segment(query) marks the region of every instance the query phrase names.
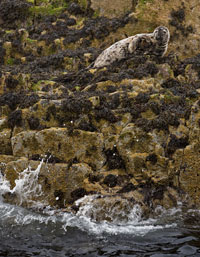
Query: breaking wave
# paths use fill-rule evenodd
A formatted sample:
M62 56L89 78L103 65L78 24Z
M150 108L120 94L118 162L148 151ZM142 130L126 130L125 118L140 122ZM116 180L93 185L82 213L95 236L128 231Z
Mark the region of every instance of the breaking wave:
M144 219L141 207L137 203L132 206L128 206L128 203L120 209L118 207L110 208L109 199L104 199L103 205L98 205L96 201L98 195L86 196L76 201L75 203L79 208L78 212L75 214L61 210L55 210L45 205L45 203L38 200L42 193L42 187L38 182L38 178L43 161L41 161L37 168L33 170L29 167L19 174L19 178L15 181L16 185L12 190L9 183L1 173L0 178L0 212L1 222L5 222L12 223L13 226L22 225L27 225L32 223L43 224L43 225L56 224L61 230L66 231L72 227L85 231L91 234L102 235L106 233L111 234L133 234L144 235L151 231L173 227L177 227L177 215L180 221L181 207L179 208L169 210L165 210L161 207L158 207L155 211L157 214L156 218L152 218ZM7 194L15 194L18 200L18 206L8 204L3 202L3 196ZM21 207L25 202L32 210ZM104 215L102 219L97 220L100 215ZM129 209L124 212L124 208Z

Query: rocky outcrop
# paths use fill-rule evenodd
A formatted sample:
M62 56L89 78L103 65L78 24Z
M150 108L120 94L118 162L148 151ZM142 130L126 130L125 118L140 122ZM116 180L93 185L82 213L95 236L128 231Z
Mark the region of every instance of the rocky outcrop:
M10 11L10 17L0 31L1 36L0 49L1 58L0 89L0 171L10 183L12 193L4 194L5 201L17 204L22 204L29 207L35 201L76 212L88 201L93 201L96 210L95 214L91 211L87 214L97 220L104 219L112 221L114 211L122 208L129 214L133 206L141 205L144 215L151 215L152 210L159 205L169 208L177 205L180 200L187 206L200 206L199 195L199 164L200 106L199 102L200 84L199 68L200 58L198 51L200 43L199 32L199 6L196 1L126 1L119 6L111 1L105 9L105 1L24 1L2 1L0 9ZM159 58L152 56L136 56L102 69L85 69L105 47L118 40L139 32L151 32L160 24L169 27L171 37L168 51L165 57ZM26 180L36 170L39 175L34 177L36 190L26 187L27 195L22 200L17 193L17 182ZM5 19L7 12L1 12L0 21ZM20 12L23 5L23 16L15 15ZM83 201L75 202L84 196ZM194 13L191 18L191 7Z
M58 162L69 162L75 160L78 162L84 162L88 164L98 170L102 168L105 162L105 157L103 153L103 135L100 133L91 132L79 130L73 130L73 132L69 132L66 128L51 128L49 129L44 129L40 131L27 131L19 133L11 139L12 147L14 156L21 157L37 158L37 156L42 157L46 154L50 155Z

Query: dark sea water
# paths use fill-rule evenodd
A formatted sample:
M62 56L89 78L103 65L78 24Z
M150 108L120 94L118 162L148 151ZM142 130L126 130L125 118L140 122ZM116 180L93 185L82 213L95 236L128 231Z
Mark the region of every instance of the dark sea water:
M40 194L40 188L37 183L37 177L39 173L40 167L34 171L25 170L22 175L16 183L16 187L11 191L9 183L0 175L0 256L38 256L42 257L83 256L89 257L108 256L118 256L122 257L139 256L149 256L156 257L167 256L171 257L176 256L200 256L200 212L196 210L192 210L182 211L181 202L179 207L169 210L165 210L160 207L157 211L157 216L148 220L144 220L139 206L135 205L133 209L129 214L125 221L113 218L113 222L97 222L91 219L90 212L95 212L95 208L92 203L92 198L83 200L88 203L83 205L76 215L70 213L59 211L55 211L49 208L36 208L40 203L33 203L34 207L30 210L17 206L4 203L1 196L6 192L15 192L19 197L19 203L23 203L30 200L31 193L35 195ZM113 212L109 215L116 215ZM29 183L30 181L35 183Z

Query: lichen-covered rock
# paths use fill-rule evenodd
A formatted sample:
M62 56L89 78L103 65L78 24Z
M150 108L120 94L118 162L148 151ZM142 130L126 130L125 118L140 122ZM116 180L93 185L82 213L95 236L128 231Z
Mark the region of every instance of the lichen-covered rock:
M10 155L12 154L11 139L11 129L3 129L2 131L1 129L0 136L0 154Z
M199 166L200 158L199 159L200 144L199 139L200 135L199 118L200 120L199 114L200 116L199 107L199 102L195 102L193 106L190 118L187 123L187 127L188 145L183 149L177 150L173 156L173 161L170 161L170 167L169 171L174 174L174 179L175 185L183 190L183 192L187 193L189 197L190 204L199 205L200 187L199 189L200 178Z
M22 132L11 138L12 143L13 155L20 157L25 156L31 158L36 155L44 157L47 153L54 156L61 161L66 162L72 161L76 159L80 162L84 162L87 163L96 169L100 169L104 165L105 161L105 157L103 151L104 144L103 143L103 136L101 133L89 132L78 130L74 130L72 133L65 128L52 128L39 131L28 131Z
M3 197L9 202L31 206L32 201L38 200L55 207L70 207L79 214L84 211L85 199L92 199L95 211L87 214L92 216L98 214L95 220L105 219L111 221L114 214L118 220L125 218L137 203L148 216L157 205L169 208L176 206L178 201L182 201L189 207L193 204L200 207L198 179L200 121L200 72L199 67L200 61L199 48L200 44L199 27L199 0L187 1L158 1L120 1L101 2L84 0L72 1L57 0L35 1L3 0L0 4L0 22L3 26L0 30L0 62L1 66L0 79L0 169L9 181L13 190L18 183L16 179L23 179L25 169L28 175L40 168L35 184L36 194L22 199L15 194L8 194ZM102 69L91 69L87 68L103 50L115 42L129 36L139 33L151 32L161 24L168 27L171 35L167 54L162 58L146 55L130 56L126 59ZM122 209L126 210L124 217L120 217ZM76 199L81 204L76 206Z
M167 158L164 157L164 150L161 143L165 141L165 135L155 135L155 133L148 133L137 127L133 124L129 123L122 131L119 137L117 144L117 148L124 161L127 172L133 175L136 180L140 181L145 180L149 178L153 180L153 181L157 183L161 182L162 183L168 181L168 176L167 169L168 163Z
M199 143L195 143L197 144L188 145L184 150L181 149L176 151L174 155L174 160L170 162L169 171L170 173L174 175L174 185L182 190L182 198L186 202L188 202L188 207L191 206L199 206L199 194L200 190L199 185L199 175L200 177L199 170L199 154L198 156L199 148Z
M30 194L28 199L24 199L22 204L26 206L30 204L29 201L35 200L39 200L45 203L54 206L63 207L70 203L72 203L79 198L88 193L83 189L84 185L84 179L89 176L92 172L91 168L86 164L82 163L78 164L74 164L70 167L65 163L58 163L54 164L50 163L42 163L38 161L30 161L26 158L20 158L17 160L10 160L6 165L2 166L3 171L6 177L10 182L12 189L13 187L13 194L9 199L9 194L5 195L6 200L10 202L16 203L19 201L18 188L19 184L15 183L20 183L22 184L29 183L28 179L32 174L33 178L32 184L33 183L39 184L41 187L41 192L34 192L34 188L31 188L28 184L24 190L28 190L23 194L29 194L32 189L32 199ZM35 179L34 174L34 170L36 170L39 169L38 175ZM15 182L18 180L20 182Z
M84 181L89 175L93 173L92 169L87 164L83 163L79 163L77 164L73 164L69 169L66 179L66 198L68 202L68 203L73 202L78 199L84 196L87 192L85 189L85 181Z
M16 158L12 155L0 155L0 173L3 174L4 174L6 167L7 163L11 162L16 160L18 158Z
M133 11L133 5L134 1L128 0L126 0L122 2L120 0L114 1L112 0L108 2L104 0L101 1L93 0L91 2L91 7L98 15L105 16L111 18L118 17L129 12Z

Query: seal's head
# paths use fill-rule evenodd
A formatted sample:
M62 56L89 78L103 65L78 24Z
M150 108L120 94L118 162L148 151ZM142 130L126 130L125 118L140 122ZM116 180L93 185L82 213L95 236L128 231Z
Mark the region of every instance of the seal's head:
M163 43L168 43L168 42L170 38L170 34L168 28L164 26L160 26L156 28L153 33L155 39L160 42Z

